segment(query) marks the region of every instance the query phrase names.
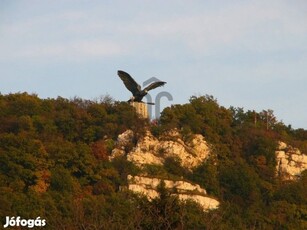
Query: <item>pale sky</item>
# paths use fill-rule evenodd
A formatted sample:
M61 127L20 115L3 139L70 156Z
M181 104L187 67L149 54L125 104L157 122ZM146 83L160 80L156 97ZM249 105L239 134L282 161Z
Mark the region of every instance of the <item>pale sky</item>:
M170 93L173 97L173 102L162 97L162 107L187 102L191 95L213 95L221 106L243 107L245 110L254 109L259 112L264 109L272 109L277 119L296 128L307 128L307 0L235 0L197 0L186 1L174 0L132 0L126 1L104 0L0 0L0 94L22 92L35 93L42 98L55 98L59 96L67 98L80 97L86 99L94 99L106 94L111 95L116 100L128 100L131 95L117 76L117 70L121 69L131 74L140 84L151 77L155 77L168 83L162 88L155 89L152 93L152 97L163 91Z

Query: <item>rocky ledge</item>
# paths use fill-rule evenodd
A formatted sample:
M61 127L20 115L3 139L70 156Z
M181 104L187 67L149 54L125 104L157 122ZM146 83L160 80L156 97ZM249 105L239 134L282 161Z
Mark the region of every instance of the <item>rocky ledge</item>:
M278 149L276 152L276 156L277 166L276 165L277 174L281 176L283 179L290 180L297 179L303 171L307 169L307 155L303 154L300 150L289 145L283 142L279 142Z
M181 136L177 130L173 130L164 134L164 135L159 138L154 137L148 130L143 137L138 140L136 146L132 150L127 153L125 151L126 147L132 142L134 134L131 130L128 130L122 134L118 136L117 146L112 152L110 159L112 159L117 156L123 155L127 154L127 160L132 162L137 165L141 167L148 164L153 165L163 165L165 159L169 157L173 157L179 159L182 166L188 169L191 169L199 165L209 156L210 152L210 148L208 144L205 140L203 136L198 134L192 135L188 140L184 141Z
M179 181L168 180L164 180L165 188L170 191L171 195L177 195L180 201L184 201L191 200L197 203L202 207L204 211L206 211L218 208L219 202L215 199L207 196L206 190L202 188L196 184L192 184L188 182L179 180ZM128 189L133 192L145 195L149 200L156 199L159 195L157 189L162 181L162 179L155 178L143 176L134 176L128 175Z

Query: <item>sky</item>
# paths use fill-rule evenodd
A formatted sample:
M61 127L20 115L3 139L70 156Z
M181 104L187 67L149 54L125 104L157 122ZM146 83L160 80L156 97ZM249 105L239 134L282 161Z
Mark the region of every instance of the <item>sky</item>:
M161 108L175 104L188 103L190 96L212 95L220 105L227 108L231 106L258 111L272 109L278 120L295 128L307 128L307 0L238 0L234 1L224 0L193 0L189 1L177 0L126 0L0 0L0 94L24 92L37 94L41 98L55 98L59 96L67 98L77 97L94 100L104 95L109 95L117 101L126 101L132 95L124 86L117 74L117 70L125 70L142 86L144 81L154 77L167 82L165 86L152 91L151 96L153 100L164 92L172 96L172 100L166 97L161 97Z

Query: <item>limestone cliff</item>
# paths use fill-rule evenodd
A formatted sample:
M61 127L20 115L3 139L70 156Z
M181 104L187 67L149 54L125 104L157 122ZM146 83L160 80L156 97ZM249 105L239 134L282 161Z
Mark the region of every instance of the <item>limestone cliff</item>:
M282 176L284 178L282 179L287 179L292 180L298 178L302 171L303 171L307 169L307 155L303 154L300 150L289 145L283 142L279 142L278 150L276 152L276 158L277 164L276 168L278 175Z
M125 149L128 144L132 141L133 137L132 131L128 130L124 133L118 137L118 143L117 147L113 150L110 159L112 159L117 156L127 154L127 160L130 161L139 166L143 166L147 164L151 164L162 165L165 158L170 157L178 158L182 166L186 168L191 169L199 165L209 156L210 152L209 146L202 135L194 135L186 141L183 141L181 136L178 131L174 130L169 132L165 134L161 137L159 139L155 137L148 131L146 133L137 143L133 149L127 153L125 153Z
M207 196L206 190L202 188L196 184L192 184L188 182L179 180L180 181L167 180L163 180L165 184L165 188L170 191L172 195L177 195L180 200L183 201L191 200L199 204L203 209L205 211L218 208L219 202L215 199ZM142 194L146 196L150 200L158 197L157 187L161 183L161 179L142 176L134 176L128 175L128 189L134 192Z
M171 157L179 159L181 166L191 170L198 166L210 156L210 147L202 135L193 135L185 141L177 130L170 131L158 138L154 136L147 130L144 136L135 141L135 134L130 130L127 131L118 136L116 148L113 149L110 160L118 156L126 156L128 161L130 161L142 168L144 165L163 165L166 158ZM303 154L296 148L294 148L280 141L279 146L276 152L277 167L276 169L277 175L281 175L285 179L295 179L300 175L302 171L307 169L307 156ZM205 211L218 208L220 202L211 197L207 196L206 190L198 185L181 180L176 181L163 179L165 186L173 195L177 195L180 200L185 201L189 199L194 201L202 206ZM160 183L162 179L150 177L146 174L136 176L128 176L128 189L134 192L143 194L149 199L153 199L158 196L157 187Z
M110 159L120 156L126 156L128 160L141 167L148 165L163 165L165 159L169 157L177 158L183 167L191 170L192 168L196 167L206 160L210 154L210 150L209 146L202 135L192 135L188 140L184 141L182 137L177 130L173 130L158 138L154 137L149 131L146 131L145 135L138 140L135 146L131 149L134 138L134 133L130 130L127 131L118 136L117 147L112 152ZM165 186L173 195L177 195L181 201L191 200L199 204L205 211L218 208L219 202L215 199L208 197L205 189L201 188L199 185L190 183L182 180L175 181L171 180L162 180L165 182ZM153 199L158 196L157 187L160 183L161 179L151 177L142 175L143 176L128 176L128 190L145 195L149 199Z

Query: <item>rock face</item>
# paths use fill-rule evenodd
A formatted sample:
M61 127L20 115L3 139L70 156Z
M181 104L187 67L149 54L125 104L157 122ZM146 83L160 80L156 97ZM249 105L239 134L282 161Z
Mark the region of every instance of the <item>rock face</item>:
M207 159L210 153L210 147L204 139L202 135L194 135L186 141L184 141L178 131L173 130L165 134L159 138L154 137L148 130L143 137L139 139L135 147L130 151L126 151L126 147L131 145L134 138L134 134L130 129L125 132L118 136L117 146L111 153L110 160L118 156L127 156L127 160L141 167L148 165L163 165L165 158L172 157L178 159L182 166L188 169L191 169L200 165L203 161ZM191 200L201 205L205 211L218 208L219 202L215 199L208 197L205 189L201 188L199 185L190 183L182 180L175 181L171 180L163 180L166 188L170 191L172 195L177 195L181 201ZM149 177L150 176L132 176L128 175L128 190L145 195L150 200L158 197L157 187L161 183L161 179Z
M116 156L117 157L125 155L125 147L132 143L134 138L134 134L132 130L126 130L125 132L119 135L118 134L117 143L117 147L112 150L112 153L110 157L109 155L109 160L113 160Z
M301 153L299 149L293 147L283 142L279 142L278 150L276 152L277 168L277 173L285 179L287 179L292 180L298 178L302 171L303 171L307 169L307 155Z
M204 139L202 135L193 135L188 141L184 142L181 137L178 131L174 130L167 133L158 139L152 135L148 130L145 135L145 136L138 140L137 144L127 155L127 160L128 160L141 167L147 164L151 164L162 165L165 158L170 157L178 158L182 166L186 168L191 169L199 165L208 157L210 153L210 149L208 144ZM123 150L129 142L129 138L131 141L131 132L129 130L119 136L118 141L118 147L112 151L111 159L116 156L125 154Z
M201 205L204 211L206 211L218 208L219 202L216 200L207 196L206 190L200 187L199 185L190 183L185 181L181 181L163 180L165 184L165 188L170 191L172 195L177 195L180 200L184 201L191 200ZM154 198L158 197L157 187L161 183L161 179L142 176L134 176L128 175L128 189L136 193L142 194L146 196L150 200L154 199Z
M118 145L123 146L125 146L132 142L134 137L134 134L132 130L126 130L125 132L119 135L117 139Z

